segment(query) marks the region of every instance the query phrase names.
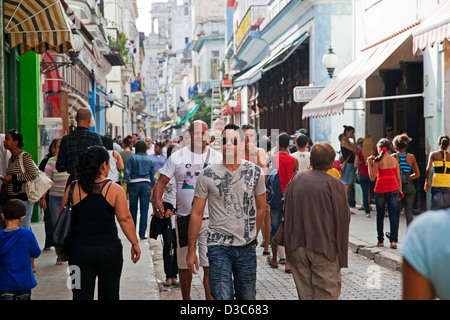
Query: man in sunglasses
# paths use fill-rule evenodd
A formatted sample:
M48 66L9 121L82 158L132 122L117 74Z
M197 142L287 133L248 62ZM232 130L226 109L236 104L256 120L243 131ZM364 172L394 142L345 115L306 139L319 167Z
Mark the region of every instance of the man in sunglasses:
M198 262L195 248L195 244L200 228L204 209L208 201L209 212L208 253L210 269L210 285L213 298L217 300L252 300L256 299L256 238L262 223L266 206L265 181L263 170L259 166L240 158L245 144L242 131L239 127L233 124L228 124L222 133L222 163L213 165L201 171L196 184L189 231L188 255L186 261L190 271L195 274L198 269Z

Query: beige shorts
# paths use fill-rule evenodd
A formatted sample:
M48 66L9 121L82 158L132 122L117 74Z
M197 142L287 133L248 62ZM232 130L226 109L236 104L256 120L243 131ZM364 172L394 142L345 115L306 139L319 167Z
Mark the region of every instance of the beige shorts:
M199 233L197 242L198 248L197 252L198 256L199 266L202 267L209 267L209 262L207 254L207 240L209 221L208 219L204 219L202 222L201 228ZM180 248L178 240L179 239L178 234L178 230L177 223L175 223L175 227L177 240L177 264L179 269L188 269L187 262L186 264L186 259L188 251L188 246Z

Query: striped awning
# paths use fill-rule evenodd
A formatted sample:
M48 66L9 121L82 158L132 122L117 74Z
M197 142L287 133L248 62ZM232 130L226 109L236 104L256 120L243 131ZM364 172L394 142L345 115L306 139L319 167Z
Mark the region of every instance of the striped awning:
M68 93L68 108L69 126L75 126L77 125L76 118L77 113L81 108L85 108L89 110L91 110L90 106L83 98L78 95L72 93ZM90 127L95 127L95 120L93 115L91 119Z
M28 51L32 51L41 54L48 50L52 50L59 53L64 53L72 48L72 35L66 15L59 0L4 0L4 31L7 35L10 47L13 48L17 47L20 55Z
M307 104L304 107L302 111L302 119L310 117L320 117L343 113L344 109L344 103L361 84L373 73L408 39L410 39L412 33L417 27L417 22L395 33L394 34L363 49L360 55L342 70L337 75L324 89Z
M423 50L429 45L432 46L438 43L442 43L446 39L450 41L450 0L443 0L436 8L420 25L417 29L413 34L413 54L415 54L418 49Z

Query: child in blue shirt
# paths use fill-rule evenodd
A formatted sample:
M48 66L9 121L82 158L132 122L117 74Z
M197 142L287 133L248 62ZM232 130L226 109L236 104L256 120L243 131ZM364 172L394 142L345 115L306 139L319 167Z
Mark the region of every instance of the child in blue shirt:
M31 289L37 285L32 269L30 258L37 258L41 252L37 241L31 230L20 227L26 213L26 206L21 200L15 199L11 199L4 205L2 216L6 224L6 228L0 231L0 300L30 300L31 294Z

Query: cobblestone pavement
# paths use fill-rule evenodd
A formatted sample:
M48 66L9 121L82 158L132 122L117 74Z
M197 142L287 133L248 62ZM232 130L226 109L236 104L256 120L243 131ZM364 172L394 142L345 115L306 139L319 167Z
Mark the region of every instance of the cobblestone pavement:
M342 269L342 288L340 300L400 300L402 288L401 283L401 273L397 271L381 266L366 258L349 250L349 268ZM258 264L257 271L257 300L297 300L298 296L292 274L285 273L284 266L280 264L278 269L272 269L265 262L266 256L262 256L263 248L258 246L257 249ZM160 289L160 300L181 300L181 292L179 287L165 288L162 283L165 279L161 248L161 243L158 237L158 240L151 240L150 247L152 253L157 281ZM193 276L191 295L192 300L204 300L204 294L202 282L203 274L201 268L199 273Z

